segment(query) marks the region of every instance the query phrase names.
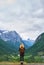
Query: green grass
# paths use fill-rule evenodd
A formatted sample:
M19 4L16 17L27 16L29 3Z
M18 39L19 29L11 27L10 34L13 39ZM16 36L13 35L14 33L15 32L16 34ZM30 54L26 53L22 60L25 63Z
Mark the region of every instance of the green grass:
M28 55L30 56L25 55L27 56L24 56L24 62L29 63L44 63L44 58L42 58L42 57L38 55L39 56ZM0 62L4 61L7 62L15 62L13 63L17 62L20 62L20 57L18 56L14 56L12 55L8 56L4 55L6 56L0 56Z

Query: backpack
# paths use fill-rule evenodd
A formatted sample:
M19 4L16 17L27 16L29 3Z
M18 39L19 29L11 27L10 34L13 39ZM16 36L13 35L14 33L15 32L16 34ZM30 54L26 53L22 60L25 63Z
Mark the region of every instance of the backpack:
M20 52L23 53L24 53L24 45L22 43L20 46Z
M23 53L24 53L24 48L22 48L24 47L20 48L20 52Z

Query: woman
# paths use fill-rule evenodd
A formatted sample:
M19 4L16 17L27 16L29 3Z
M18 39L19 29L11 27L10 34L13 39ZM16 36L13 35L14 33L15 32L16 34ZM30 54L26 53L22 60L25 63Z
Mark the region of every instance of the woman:
M20 53L20 58L21 64L23 64L24 58L25 49L24 44L21 44L19 49Z

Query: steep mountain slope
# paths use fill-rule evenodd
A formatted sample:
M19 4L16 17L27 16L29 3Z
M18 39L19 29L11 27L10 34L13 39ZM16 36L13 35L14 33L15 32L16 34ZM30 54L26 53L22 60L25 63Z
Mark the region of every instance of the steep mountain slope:
M11 54L15 53L13 54L15 54L16 50L15 52L15 48L14 44L7 43L4 41L0 39L0 55Z
M0 30L0 39L4 40L2 42L5 41L6 43L8 43L8 47L11 46L11 48L14 46L15 51L17 49L17 52L20 44L22 43L22 40L19 34L15 31ZM12 46L13 45L13 46Z
M42 35L39 35L35 42L35 44L27 50L28 53L37 54L39 52L44 52L44 33L40 34Z
M5 41L11 41L9 40L21 42L21 38L17 32L15 31L10 31L4 30L6 31L0 30L1 31L0 34L0 38Z

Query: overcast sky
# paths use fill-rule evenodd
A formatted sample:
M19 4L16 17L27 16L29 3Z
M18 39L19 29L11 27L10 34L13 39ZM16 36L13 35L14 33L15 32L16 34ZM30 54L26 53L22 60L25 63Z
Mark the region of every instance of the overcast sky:
M18 32L20 36L24 39L29 39L27 38L34 39L35 40L39 34L43 33L44 31L44 0L0 0L0 29L9 30L14 30Z

